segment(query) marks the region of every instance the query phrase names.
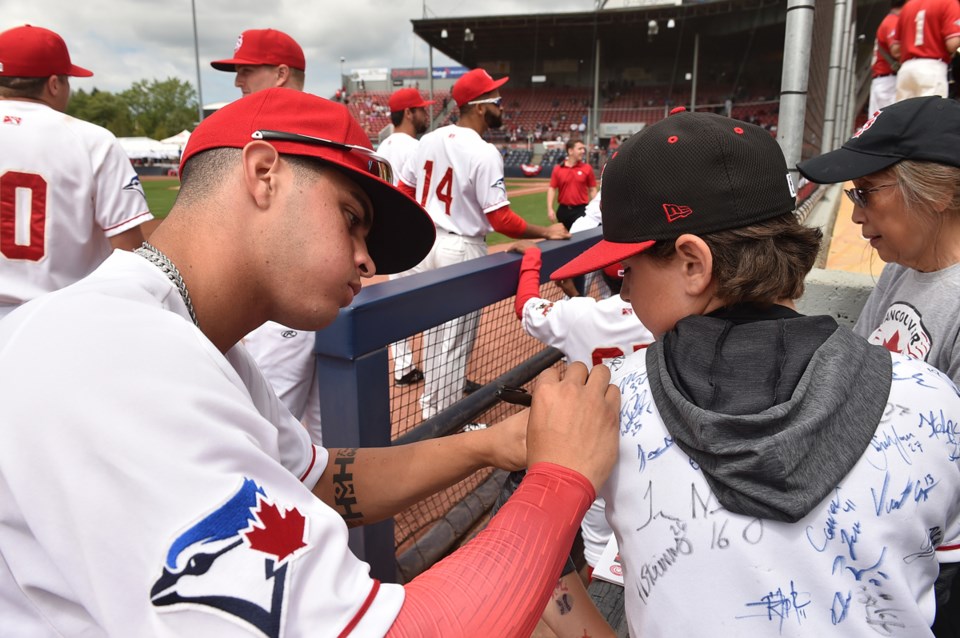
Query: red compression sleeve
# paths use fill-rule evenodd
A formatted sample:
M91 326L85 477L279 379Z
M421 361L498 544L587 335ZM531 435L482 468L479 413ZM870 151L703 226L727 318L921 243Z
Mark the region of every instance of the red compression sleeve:
M579 473L551 463L536 463L529 470L521 485L483 531L469 543L422 574L405 586L405 600L398 616L387 635L391 638L424 637L527 637L531 635L554 588L580 522L595 497L593 486Z
M416 188L408 185L402 181L398 181L397 187L399 190L407 195L412 199L416 200Z
M486 214L491 225L496 231L513 238L522 238L527 228L527 222L510 209L509 206L504 206L496 210Z
M530 247L524 254L521 264L515 303L515 311L519 320L523 320L523 309L527 301L540 296L541 250L536 247Z

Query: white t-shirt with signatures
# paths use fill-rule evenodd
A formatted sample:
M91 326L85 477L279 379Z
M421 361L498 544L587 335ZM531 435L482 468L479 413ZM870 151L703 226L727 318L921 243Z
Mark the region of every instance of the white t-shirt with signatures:
M935 608L934 585L940 562L960 562L960 398L955 387L942 373L924 363L894 355L892 383L885 413L867 450L833 492L802 519L792 524L734 514L721 507L697 465L676 445L664 425L648 385L645 352L622 359L612 378L622 391L619 460L602 493L607 502L607 516L615 532L624 568L626 608L632 637L691 636L758 637L771 636L929 636Z

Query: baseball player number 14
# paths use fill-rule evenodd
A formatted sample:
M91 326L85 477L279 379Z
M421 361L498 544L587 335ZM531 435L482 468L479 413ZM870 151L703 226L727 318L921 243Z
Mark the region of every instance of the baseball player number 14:
M445 204L445 215L451 215L452 193L453 175L451 166L446 171L437 186L435 194L438 200ZM424 166L423 189L422 199L420 203L426 209L427 200L432 179L433 161L427 160Z

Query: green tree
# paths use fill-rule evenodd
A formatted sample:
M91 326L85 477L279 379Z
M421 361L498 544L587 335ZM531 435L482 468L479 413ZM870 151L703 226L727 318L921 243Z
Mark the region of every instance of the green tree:
M72 92L67 110L68 114L83 120L88 121L108 129L116 136L121 137L132 135L133 126L129 108L122 96L94 88L89 94L82 89Z
M126 104L132 121L132 135L162 139L173 135L185 129L192 130L196 124L198 112L196 92L190 83L173 77L162 81L154 80L150 81L142 80L134 83L130 88L119 95Z

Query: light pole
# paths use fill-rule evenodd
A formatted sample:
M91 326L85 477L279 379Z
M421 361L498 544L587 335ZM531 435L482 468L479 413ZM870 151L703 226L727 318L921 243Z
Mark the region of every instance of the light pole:
M344 72L344 68L343 66L345 61L345 57L341 56L340 59L340 79L339 83L340 85L341 93L345 93Z
M193 31L197 80L198 100L198 123L203 120L203 104L201 78L200 74L199 53L195 4L194 0L191 0L191 4L193 21Z

